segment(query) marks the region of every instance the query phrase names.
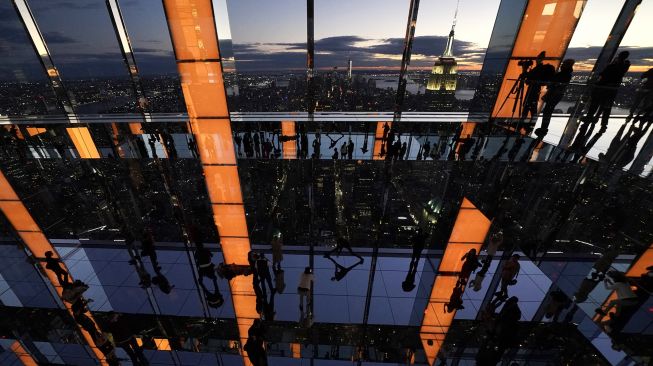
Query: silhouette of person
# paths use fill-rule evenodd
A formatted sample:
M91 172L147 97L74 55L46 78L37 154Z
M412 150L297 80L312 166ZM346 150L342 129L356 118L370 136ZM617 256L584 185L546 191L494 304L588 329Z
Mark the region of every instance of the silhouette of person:
M346 141L342 143L340 150L340 158L342 159L346 159L347 153L347 143Z
M45 268L52 271L57 277L59 284L62 286L69 283L69 275L67 271L61 266L61 259L53 257L53 251L45 251L45 258L40 260L45 262Z
M334 152L332 156L333 161L334 160L338 160L339 157L338 150L337 148L334 148Z
M273 294L276 290L272 283L271 273L270 273L268 261L266 257L263 254L259 253L256 262L256 272L259 279L263 296L267 298L267 290L268 288Z
M158 262L157 257L153 235L151 229L147 228L143 233L141 241L141 257L145 256L149 256L150 260L155 271L157 272L161 270L161 268Z
M302 132L300 136L301 147L300 149L301 153L301 157L302 159L306 159L308 155L308 137L306 133Z
M349 142L347 146L347 158L351 160L353 157L354 148L354 144L352 140L350 139L349 138Z
M506 346L510 344L516 334L515 330L522 314L518 304L519 299L512 295L505 303L497 317L496 330L496 336L500 344Z
M403 142L400 148L399 155L399 160L402 160L407 159L406 153L407 151L407 143L405 142Z
M449 302L444 304L445 310L447 313L451 313L456 310L460 310L464 309L462 297L464 291L462 283L458 282L454 288L450 297Z
M79 297L76 301L71 304L71 310L73 314L74 319L83 329L89 333L93 340L98 340L102 334L98 330L95 324L86 314L89 311L87 307L88 301L81 297Z
M315 138L312 143L313 151L313 157L318 160L321 156L321 137L319 132L315 133Z
M469 284L475 292L481 291L483 281L488 270L491 264L493 258L494 257L488 254L483 261L483 264L480 271L476 273L476 275L473 280L470 281Z
M552 322L557 322L562 311L569 306L571 302L568 298L565 293L558 289L550 292L549 296L550 298L548 303L545 309L545 313L544 317L548 319L552 319Z
M400 137L398 136L396 141L393 143L392 147L392 151L391 155L389 152L388 156L392 156L392 160L398 160L401 150L401 145L402 145Z
M236 131L234 134L234 138L237 148L237 152L238 156L242 156L242 137Z
M150 148L150 150L152 154L152 158L156 158L158 157L157 155L156 148L155 144L157 140L152 133L151 135L150 133L148 140L148 144Z
M627 278L623 272L610 271L604 280L604 285L606 289L615 291L617 298L609 301L604 309L599 308L595 310L597 313L603 316L607 315L613 307L615 308L614 317L619 317L624 307L633 306L637 304L637 295L632 290Z
M521 257L517 254L513 254L507 262L504 265L501 272L501 286L500 293L505 296L507 293L507 287L516 283L516 279L519 273L520 269L519 258Z
M653 109L653 67L642 73L640 77L643 81L638 89L628 115L626 122L632 121L633 117L635 122L636 122L642 119L647 113L650 119L651 110Z
M426 244L426 240L428 236L423 230L422 228L418 228L417 232L411 237L412 250L411 261L409 267L409 272L416 272L420 258L421 258L421 254L424 249Z
M253 366L267 366L267 354L264 345L264 331L262 323L259 319L254 319L254 321L248 332L248 338L243 348L247 353L249 359Z
M283 241L281 232L279 230L275 230L274 234L273 234L271 242L272 256L272 266L274 271L281 270L281 263L283 260Z
M115 344L124 349L131 361L133 365L149 365L148 359L144 356L143 349L138 344L133 334L127 321L117 313L111 312L109 315L109 320L108 325L106 328L108 332L112 334Z
M495 256L498 249L502 244L503 242L503 232L504 231L500 230L499 231L491 235L486 248L486 252L488 256L493 257Z
M261 156L261 141L258 133L255 132L253 137L254 147L254 154L256 158L260 158Z
M476 249L472 248L460 259L464 262L461 271L459 275L458 281L461 285L465 285L471 275L480 265L476 251Z
M630 66L629 55L629 51L621 51L612 63L607 66L604 70L600 72L598 80L592 90L590 101L585 121L591 123L597 123L599 116L602 116L601 124L603 129L607 128L612 106L618 90L623 78L627 72Z
M263 144L263 158L268 159L270 158L270 155L273 149L273 145L268 138L267 138Z
M535 67L528 71L525 77L525 82L528 87L523 103L521 119L526 120L528 117L533 118L537 117L537 109L541 91L541 87L552 78L555 73L555 69L553 65L543 63L546 54L543 50L537 57L535 61Z
M565 59L562 63L558 71L551 79L549 84L547 84L547 91L543 98L545 105L542 111L542 124L540 128L536 129L535 134L539 137L543 137L547 134L551 118L556 106L563 98L568 85L571 80L573 71L573 66L576 60L570 59Z
M298 287L297 291L299 296L299 307L302 314L304 310L304 304L306 304L306 308L310 311L310 294L312 287L313 289L315 279L314 278L313 272L311 267L306 267L304 271L300 276Z
M332 262L335 266L335 271L334 276L330 279L333 281L339 281L343 279L352 269L363 263L363 259L361 257L354 265L347 267L345 267L335 261L334 259L327 255L326 258Z
M423 159L426 160L430 153L431 148L429 140L427 139L424 144L423 147Z
M245 133L243 138L244 150L247 158L251 158L254 154L253 147L252 136L250 131L249 131Z

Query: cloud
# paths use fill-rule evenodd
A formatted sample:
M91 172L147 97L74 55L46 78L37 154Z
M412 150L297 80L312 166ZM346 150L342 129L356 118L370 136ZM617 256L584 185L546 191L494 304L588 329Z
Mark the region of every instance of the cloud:
M317 69L330 69L334 67L346 67L348 59L353 60L355 67L364 68L399 68L403 49L403 38L370 39L357 36L337 36L319 39L315 41L315 61ZM305 68L306 56L306 43L256 43L242 44L234 43L233 48L236 61L237 69L241 71L250 71L300 69ZM448 37L438 36L417 36L414 42L412 52L413 60L411 64L413 68L427 68L431 66L436 58L443 53ZM474 43L457 39L454 43L454 53L459 59L463 65L481 63L485 49L477 47Z
M576 60L576 64L575 68L579 70L587 70L592 68L603 47L593 46L591 47L573 47L568 49L565 58L571 58ZM636 68L653 67L652 59L653 55L653 47L621 47L618 52L625 50L629 51L630 53L629 59L631 63L631 69Z
M52 32L48 32L44 33L44 38L47 44L70 44L78 42L74 39L70 37L64 35L60 32L56 31L50 31Z

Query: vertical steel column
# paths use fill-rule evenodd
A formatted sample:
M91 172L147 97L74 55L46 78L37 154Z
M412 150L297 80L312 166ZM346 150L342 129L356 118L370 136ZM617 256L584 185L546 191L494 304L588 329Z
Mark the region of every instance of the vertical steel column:
M626 32L634 16L636 11L642 0L626 0L598 57L587 82L587 86L576 102L572 113L560 139L559 146L563 148L568 148L572 141L577 131L579 124L579 119L582 114L589 99L592 84L596 82L598 77L598 73L604 69L613 59Z
M398 87L395 102L393 118L393 123L400 123L401 117L406 88L407 80L406 80L408 68L410 64L412 49L418 13L419 4L419 0L411 0L409 8L406 30L403 47L402 60L398 83Z

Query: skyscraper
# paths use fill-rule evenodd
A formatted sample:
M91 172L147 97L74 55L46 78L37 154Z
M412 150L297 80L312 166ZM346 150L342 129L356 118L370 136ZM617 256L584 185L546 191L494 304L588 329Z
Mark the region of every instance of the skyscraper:
M446 46L444 52L435 62L427 84L427 92L431 92L436 91L440 93L451 94L452 96L456 89L457 79L457 63L453 53L454 30L455 28L458 8L456 10L451 30L449 34Z
M353 64L351 59L349 59L348 62L348 71L347 76L348 74L348 79L351 80L352 78L352 66Z

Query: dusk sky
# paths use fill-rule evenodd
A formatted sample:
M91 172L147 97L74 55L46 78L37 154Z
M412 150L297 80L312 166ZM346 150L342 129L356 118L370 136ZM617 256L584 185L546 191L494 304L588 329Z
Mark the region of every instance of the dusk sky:
M348 57L352 59L356 69L394 69L399 68L409 0L315 0L316 65L320 70L346 66ZM238 71L246 71L304 69L306 60L306 0L212 0L218 16L218 29L225 50L231 36ZM104 0L27 0L56 64L64 77L79 78L95 76L127 76ZM177 73L161 2L149 0L118 0L141 73L145 75ZM492 30L500 0L460 0L454 52L462 69L480 69ZM411 63L412 69L428 69L443 51L456 7L456 0L421 0ZM579 68L591 68L624 1L618 0L588 0L584 13L573 36L567 56L577 58ZM14 10L10 0L0 0L0 50L5 57L0 67L0 78L7 79L31 78L38 73L39 66ZM622 43L629 48L635 71L653 66L653 39L648 22L653 18L653 0L644 0ZM229 25L223 18L226 7L229 14Z

